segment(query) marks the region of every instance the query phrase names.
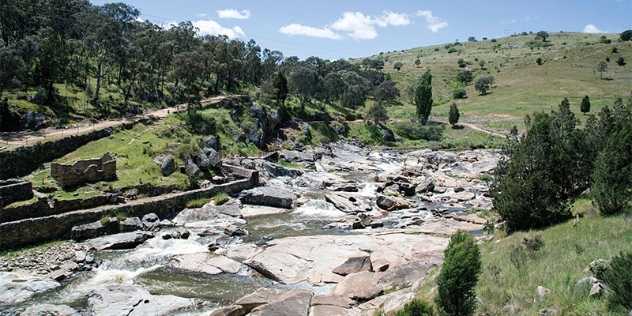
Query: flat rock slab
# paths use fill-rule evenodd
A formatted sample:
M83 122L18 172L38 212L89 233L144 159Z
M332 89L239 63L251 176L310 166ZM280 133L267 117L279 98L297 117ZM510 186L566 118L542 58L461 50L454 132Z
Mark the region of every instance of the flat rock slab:
M154 234L150 232L130 232L126 233L123 233L95 238L87 241L84 244L89 248L87 249L93 248L98 251L112 249L131 249L141 244L150 238L154 238Z
M47 315L58 316L80 316L81 314L75 310L68 306L64 305L40 304L28 307L25 311L20 314L22 316L32 316L36 315L38 316L42 315L43 316Z
M261 288L256 291L237 300L234 304L242 306L246 312L249 312L255 308L262 305L268 304L278 299L289 291L271 288Z
M51 279L31 276L10 272L0 272L0 305L17 304L28 300L32 297L60 287L61 284Z
M442 253L447 246L449 239L434 236L393 233L395 234L334 236L330 235L290 237L269 241L268 247L244 263L266 276L285 284L293 284L307 280L311 284L336 283L342 280L342 276L333 273L334 269L356 255L361 251L370 253L374 271L376 267L376 261L382 266L387 266L391 267L413 261L421 260L425 257Z
M311 306L309 314L311 316L356 316L360 314L351 309L341 307L337 306L321 305Z
M311 299L314 293L305 289L294 289L283 295L273 302L268 304L262 305L254 309L250 315L257 316L308 316Z
M203 253L184 254L175 256L171 262L170 265L176 269L183 270L195 273L200 273L214 275L222 273L226 273L235 274L246 267L238 262L227 257L211 253L201 252Z
M354 300L361 301L368 301L380 295L384 291L376 286L375 285L381 277L381 273L377 273L365 271L347 275L344 280L337 284L332 291L332 294L338 296L347 297Z
M250 218L259 216L270 215L277 215L286 213L291 212L291 209L275 207L265 206L244 206L240 211L244 218Z
M325 200L333 205L341 211L354 214L357 213L371 211L372 209L371 205L365 202L363 197L358 194L348 193L341 193L337 192L335 193L331 193L325 194Z
M277 187L258 187L248 190L242 191L239 197L242 203L246 204L270 206L290 209L295 198L294 194L289 190Z
M438 236L448 237L453 234L459 229L471 232L474 231L478 231L483 229L483 225L475 224L467 222L454 220L448 220L440 218L435 218L426 220L418 226L409 226L406 231L420 233ZM375 262L374 267L375 269Z
M147 291L137 287L124 285L117 285L111 284L96 288L88 294L88 310L90 315L109 316L118 316L122 315L137 316L156 315L154 316L166 315L195 306L195 300L183 298L170 295L152 295Z

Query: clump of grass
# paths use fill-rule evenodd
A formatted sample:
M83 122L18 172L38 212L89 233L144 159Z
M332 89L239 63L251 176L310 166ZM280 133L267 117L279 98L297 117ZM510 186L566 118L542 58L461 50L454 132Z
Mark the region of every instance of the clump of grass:
M213 198L214 201L216 205L221 205L229 201L230 197L225 193L217 193Z
M185 203L185 207L188 208L200 208L209 202L210 202L210 199L208 198L207 198L202 197L190 200L189 200Z
M127 219L127 215L125 213L121 212L117 212L115 216L118 221L123 221Z
M100 220L101 225L105 226L106 225L110 223L111 222L111 218L108 215L104 215Z

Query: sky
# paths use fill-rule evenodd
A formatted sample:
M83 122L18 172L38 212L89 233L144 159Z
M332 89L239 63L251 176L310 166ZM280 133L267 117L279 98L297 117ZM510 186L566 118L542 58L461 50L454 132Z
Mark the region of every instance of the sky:
M136 8L141 12L140 18L165 27L185 21L191 21L199 30L200 34L226 35L232 39L237 38L247 42L252 39L262 48L281 51L284 57L296 56L303 60L312 56L330 60L360 58L393 51L467 40L472 36L479 40L483 38L498 38L516 33L545 30L550 33L555 32L618 33L632 28L632 0L416 0L363 0L321 0L303 1L269 0L265 1L245 0L124 0L112 1L90 0L95 6L113 2L123 2Z

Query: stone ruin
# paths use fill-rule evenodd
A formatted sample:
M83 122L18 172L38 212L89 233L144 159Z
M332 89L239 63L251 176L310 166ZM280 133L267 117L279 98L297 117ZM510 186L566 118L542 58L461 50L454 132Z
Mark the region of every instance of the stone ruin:
M116 159L112 153L107 152L100 158L80 160L71 165L66 164L52 163L51 166L51 174L61 187L64 188L70 187L86 183L90 183L102 181L113 180L117 179L116 170Z
M17 201L29 200L34 196L32 188L32 183L28 181L21 179L9 179L5 180L0 180L0 209L5 205L7 205Z

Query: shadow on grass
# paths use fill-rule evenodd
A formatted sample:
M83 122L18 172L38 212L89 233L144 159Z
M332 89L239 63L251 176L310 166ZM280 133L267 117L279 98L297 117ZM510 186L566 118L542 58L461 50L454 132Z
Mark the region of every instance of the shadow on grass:
M465 128L465 126L461 125L453 125L451 128L455 130L461 130Z

